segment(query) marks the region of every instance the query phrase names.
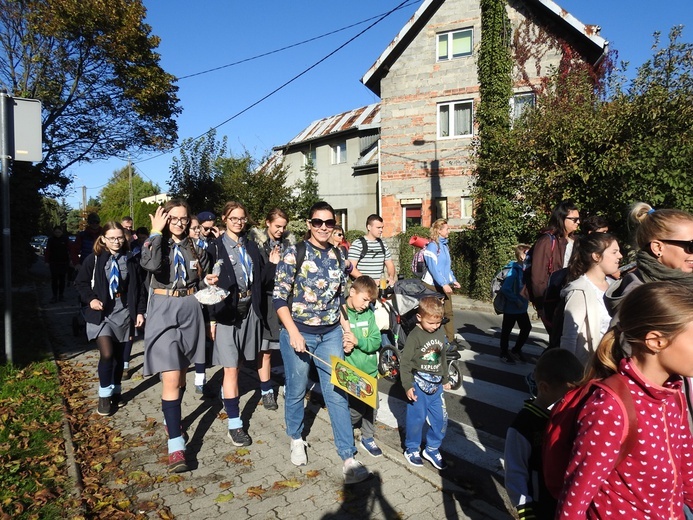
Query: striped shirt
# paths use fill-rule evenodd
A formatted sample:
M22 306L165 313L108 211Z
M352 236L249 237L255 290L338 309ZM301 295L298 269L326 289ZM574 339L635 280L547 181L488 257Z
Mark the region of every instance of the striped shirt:
M369 276L377 282L383 274L385 261L392 260L391 252L388 247L383 241L375 240L366 240L367 244L367 251L365 256L359 260L362 254L363 246L363 241L361 238L354 240L349 249L349 253L348 258L354 262L361 274Z

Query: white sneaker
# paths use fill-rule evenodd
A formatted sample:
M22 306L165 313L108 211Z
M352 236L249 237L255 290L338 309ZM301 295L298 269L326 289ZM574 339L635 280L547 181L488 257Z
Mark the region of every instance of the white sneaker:
M291 461L294 465L298 466L307 465L307 460L306 449L307 443L302 439L291 439Z
M345 461L343 469L344 479L344 483L348 485L351 484L355 484L366 480L372 476L371 472L359 461L352 458Z

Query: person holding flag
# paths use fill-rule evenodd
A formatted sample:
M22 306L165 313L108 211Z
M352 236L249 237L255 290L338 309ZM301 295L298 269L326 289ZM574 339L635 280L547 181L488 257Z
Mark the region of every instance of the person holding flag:
M75 286L85 307L86 332L89 341L95 341L100 353L98 368L99 384L97 414L105 416L110 415L122 402L121 382L123 374L123 354L125 342L132 338L135 327L141 327L144 323L144 315L146 308L146 294L143 289L143 278L137 260L128 254L129 246L123 227L119 223L112 221L105 224L102 234L94 241L93 253L85 257L75 281Z

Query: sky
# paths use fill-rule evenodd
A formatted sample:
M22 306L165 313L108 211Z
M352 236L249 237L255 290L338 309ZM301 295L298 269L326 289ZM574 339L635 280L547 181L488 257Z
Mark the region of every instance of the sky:
M144 0L151 33L161 38L158 50L164 70L178 77L178 95L183 112L177 119L179 140L198 137L217 125L217 138L228 136L228 153L238 155L247 151L258 160L270 152L273 147L287 143L313 121L380 101L359 81L421 4L421 0L258 0L252 3L233 0ZM652 55L653 32L660 31L665 38L673 25L684 24L683 41L693 42L693 3L689 0L667 0L657 3L644 0L557 0L557 4L584 23L601 26L601 34L619 54L619 60L630 62L629 76ZM127 164L129 157L125 156L78 166L68 171L75 181L66 194L66 202L74 208L82 206L82 186L87 186L87 197L96 197L114 172ZM178 156L178 149L170 152L133 155L134 171L167 191L172 158ZM366 28L403 3L401 7L361 34Z

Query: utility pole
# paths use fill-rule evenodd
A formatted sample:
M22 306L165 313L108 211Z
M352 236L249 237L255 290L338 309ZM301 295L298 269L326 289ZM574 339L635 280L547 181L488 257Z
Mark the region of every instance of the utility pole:
M81 228L82 230L86 228L87 210L87 188L86 186L82 186L82 219Z
M133 220L133 225L134 229L137 224L134 220L133 205L133 195L132 172L132 166L131 161L129 156L128 162L129 178L129 214Z
M9 176L11 153L11 144L10 109L11 97L4 91L0 91L0 153L2 176L2 235L4 271L3 283L4 294L5 354L7 363L13 363L12 326L12 292L11 259L10 215L9 204L10 200L9 191Z

